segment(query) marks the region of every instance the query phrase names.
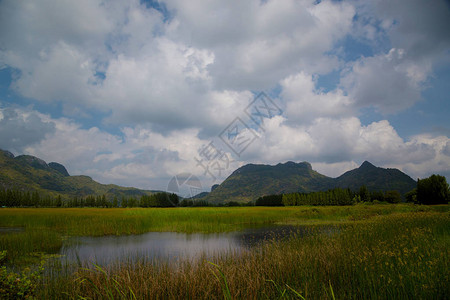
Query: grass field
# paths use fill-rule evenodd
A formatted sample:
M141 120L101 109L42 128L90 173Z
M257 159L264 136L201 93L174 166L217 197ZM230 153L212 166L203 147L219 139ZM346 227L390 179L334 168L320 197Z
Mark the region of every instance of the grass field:
M133 208L129 209L79 208L0 208L0 227L25 227L25 232L12 235L0 234L0 250L8 250L8 260L26 261L29 253L36 252L52 253L61 247L63 239L68 236L90 236L136 234L152 231L172 231L189 233L196 232L212 233L241 230L245 227L272 224L301 224L299 225L342 223L366 219L379 215L426 210L446 209L445 206L432 207L408 205L359 205L343 207L280 207L276 208L260 207L212 208L165 208L151 209Z
M36 294L37 298L47 299L84 297L89 299L144 298L222 298L229 296L234 299L241 298L253 299L303 296L308 299L345 299L354 298L363 299L396 298L446 299L450 294L449 285L450 214L448 206L418 206L401 204L397 205L360 205L345 207L301 207L267 208L258 207L226 208L127 209L0 209L0 227L26 227L24 232L0 236L0 250L8 250L9 260L21 262L33 252L52 252L60 246L65 236L78 235L129 234L152 231L207 232L235 231L249 226L273 224L334 224L341 229L334 234L316 234L305 237L295 236L286 241L269 243L247 252L223 254L211 260L218 265L224 277L220 276L219 269L203 260L182 263L176 266L143 260L136 264L119 263L104 270L79 270L74 274L43 277Z

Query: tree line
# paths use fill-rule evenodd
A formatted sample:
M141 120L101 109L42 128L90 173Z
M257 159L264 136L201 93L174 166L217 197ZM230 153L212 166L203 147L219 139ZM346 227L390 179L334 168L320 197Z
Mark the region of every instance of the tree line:
M365 186L362 186L357 193L347 189L337 188L324 191L305 193L291 193L276 195L270 195L259 197L255 203L256 206L300 206L304 205L321 206L335 206L352 205L361 202L373 202L375 201L393 203L399 203L403 199L398 191L388 191L384 192L378 191L369 192Z
M399 203L403 201L402 195L396 190L384 191L371 191L363 184L358 191L354 192L349 189L336 188L325 191L306 193L291 193L275 195L270 195L259 197L254 204L257 206L298 206L305 205L322 206L345 205L352 205L361 202L371 203L376 202ZM419 204L447 204L450 199L450 194L449 187L444 176L437 175L433 175L428 178L418 180L416 188L404 195L404 201Z
M358 202L357 194L353 193L350 189L334 188L327 191L314 192L308 193L291 193L276 195L269 195L260 197L256 200L255 205L258 206L292 206L311 205L318 206L341 205L351 205Z
M282 198L283 205L288 206L313 205L353 205L356 201L354 196L350 189L335 188L327 191L322 192L304 193L298 193L284 194Z
M14 189L0 189L0 207L101 207L105 208L126 207L190 207L213 206L293 206L310 205L317 206L352 205L361 202L376 202L399 203L403 201L401 194L397 190L385 191L371 191L364 185L355 192L348 189L337 188L326 191L306 193L292 193L261 196L255 202L241 203L231 201L224 204L214 204L204 200L183 199L180 203L179 196L173 193L161 192L149 195L143 195L139 197L125 197L109 199L104 195L76 197L66 200L59 195L55 197L40 194L36 191L31 192ZM433 175L428 178L418 180L416 188L404 195L405 201L418 204L447 204L450 199L449 187L444 176Z
M31 192L27 191L22 191L15 189L0 189L0 207L97 207L101 208L136 207L174 207L179 205L179 198L177 194L161 192L149 195L143 195L139 197L125 197L109 199L104 195L80 197L74 197L67 200L63 200L60 195L54 197L47 195L43 196L36 191Z

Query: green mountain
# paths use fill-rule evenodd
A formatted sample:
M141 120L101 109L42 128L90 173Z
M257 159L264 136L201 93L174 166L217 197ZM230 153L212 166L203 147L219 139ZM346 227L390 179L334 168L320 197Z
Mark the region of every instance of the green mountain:
M59 195L64 199L75 197L84 197L90 195L105 195L109 200L114 197L149 195L157 191L142 190L135 188L123 187L111 184L106 185L98 183L88 176L70 176L65 167L58 163L52 162L48 164L43 160L33 156L25 155L21 155L16 157L9 151L0 150L0 188L9 189L18 189L24 191L37 191L42 194L55 197Z
M397 169L383 168L377 167L366 160L359 168L349 171L338 177L334 180L336 187L350 188L352 190L356 190L364 184L370 191L377 191L396 190L403 194L404 194L416 187L417 182L415 181L409 176Z
M193 199L191 200L200 199L205 197L210 193L208 192L202 192L200 193L199 193L195 195L188 198L186 199Z
M240 202L253 201L259 197L266 195L299 192L307 192L324 191L335 187L348 188L356 190L364 184L371 191L378 191L397 190L403 194L416 187L416 181L407 175L396 169L379 168L366 161L358 168L347 172L336 178L331 178L314 171L308 162L295 163L295 162L280 163L274 166L258 164L248 164L236 170L223 182L219 186L215 185L210 193L194 196L215 203L234 201ZM106 195L107 198L149 195L158 191L143 190L111 184L107 185L98 183L88 176L70 176L65 167L58 163L52 162L48 164L44 161L34 156L22 155L15 157L11 152L0 150L0 188L17 189L24 191L37 191L44 195L49 195L55 197L59 195L66 199L74 197L84 197L90 195Z
M299 163L295 163L290 161L283 164L278 164L274 166L268 165L249 164L242 167L233 172L227 179L210 193L205 199L214 203L233 201L244 202L254 200L263 195L297 192L312 192L326 189L332 186L333 179L314 171L309 163L305 162Z
M389 169L379 168L374 166L368 162L364 162L359 168L349 171L336 178L331 178L314 171L309 163L305 162L298 163L290 162L282 164L278 164L274 166L268 165L264 165L248 164L236 170L221 184L209 193L204 199L216 203L234 201L240 202L253 201L261 196L275 194L298 192L308 192L325 191L334 187L349 188L353 190L358 190L360 186L366 185L370 191L378 191L397 190L403 194L411 190L416 187L416 182L409 176L396 169Z

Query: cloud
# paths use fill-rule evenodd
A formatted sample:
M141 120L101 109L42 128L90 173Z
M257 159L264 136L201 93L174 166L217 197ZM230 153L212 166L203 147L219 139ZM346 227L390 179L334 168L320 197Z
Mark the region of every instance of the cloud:
M282 90L280 95L286 103L285 116L292 122L300 124L307 124L319 117L336 117L340 118L345 116L349 116L355 113L352 100L340 88L329 92L324 92L316 88L316 83L311 75L302 72L288 77L281 81L281 86Z
M106 3L99 1L55 1L43 0L38 3L22 3L14 1L4 1L0 3L1 20L0 33L0 66L7 67L17 70L18 76L13 79L12 88L22 96L46 102L65 102L68 107L73 106L74 103L85 111L95 109L105 112L109 111L99 97L102 93L101 85L110 64L121 56L135 56L144 46L148 50L152 47L153 39L162 26L162 15L156 10L143 6L137 1ZM161 65L158 69L165 69Z
M387 55L379 55L371 57L363 58L351 64L350 68L346 70L341 78L341 85L347 92L349 97L352 98L359 107L374 106L384 113L390 113L405 109L422 99L421 94L422 86L427 76L426 71L421 70L416 64L405 59L405 50L392 48Z
M347 34L350 30L354 11L350 5L344 3L304 1L300 2L288 0L280 1L230 1L225 5L220 1L210 1L207 6L201 1L167 1L167 6L176 12L168 35L187 43L210 49L215 53L215 63L209 67L216 89L265 89L273 87L279 79L301 69L311 72L327 73L338 66L338 60L327 52L331 50L335 42Z
M448 137L418 133L410 137L399 136L388 117L427 100L424 95L436 66L447 60L450 41L447 30L450 21L448 5L443 1L428 3L419 0L373 1L324 1L304 0L194 1L166 0L160 3L168 9L163 13L137 0L116 2L94 1L58 1L42 0L36 3L5 0L0 2L0 66L13 72L11 90L31 103L40 100L43 113L49 103L54 107L62 107L62 117L57 118L27 109L3 109L0 132L4 148L62 162L72 174L88 174L100 181L150 188L162 188L166 179L185 171L202 177L204 173L194 159L200 149L212 141L229 151L217 136L235 117L246 118L245 109L258 91L263 90L274 97L284 113L267 121L257 140L232 164L227 172L247 162L276 163L285 160L307 160L334 175L367 159L380 166L396 166L411 171L412 176L421 176L432 170L448 171ZM364 125L358 116L368 107L375 107L383 116ZM83 124L83 116L100 116L96 128Z
M434 1L430 3L419 0L398 0L394 1L384 0L374 2L376 16L390 25L387 32L393 47L405 49L411 58L422 63L432 62L446 54L450 46L450 37L447 30L450 26L450 6L448 1Z
M39 114L32 112L18 113L14 108L8 108L0 110L1 119L0 120L0 148L6 150L12 151L20 155L25 147L38 143L46 138L46 136L55 132L55 124L52 122L47 122L40 117Z
M317 162L312 164L312 168L318 172L327 176L336 178L337 177L343 174L348 171L359 167L359 166L356 162L352 161L345 161L347 162L327 163L321 162Z
M281 84L291 118L311 121L316 117L347 117L361 107L376 106L383 112L393 112L409 107L421 99L421 91L430 71L426 63L413 60L413 46L403 42L386 54L379 54L348 63L339 88L330 93L318 91L313 82L319 76L341 68L343 64L334 53L336 44L351 33L355 25L355 15L365 13L369 18L382 20L387 35L404 31L404 23L411 20L403 11L396 12L398 26L384 7L385 3L373 4L378 7L377 13L364 12L359 2L349 3L325 1L249 1L211 2L169 0L164 2L170 13L169 21L157 10L134 1L125 3L77 2L59 2L55 4L47 0L38 5L2 1L4 28L10 28L0 40L3 47L0 56L4 64L21 71L11 86L22 95L36 100L64 102L65 115L89 115L93 109L109 115L103 122L118 125L150 124L157 131L177 130L183 128L202 128L204 133L211 134L225 123L222 116L228 116L246 107L241 99L236 99L229 112L225 112L217 94L247 93L251 90L267 90ZM419 33L435 29L437 21L427 17L430 26L416 26ZM437 24L445 22L441 12ZM210 114L221 110L219 115Z
M377 108L381 113L386 114L396 113L412 106L422 99L422 93L429 85L429 80L434 76L433 68L443 63L448 64L448 50L450 46L450 38L447 30L450 26L450 7L446 1L434 1L430 3L419 0L400 0L392 1L382 0L380 1L352 1L357 11L358 20L354 24L355 31L352 36L362 42L371 46L373 50L379 50L374 55L361 57L355 61L348 62L341 75L340 85L355 102L358 108L372 106Z
M109 61L104 80L99 87L96 96L99 107L108 107L111 111L111 115L106 122L133 124L145 123L152 124L155 130L178 129L188 127L203 128L203 132L210 135L214 134L229 122L238 112L243 110L249 101L232 88L244 89L242 93L249 95L248 89L257 84L261 88L271 87L277 83L281 75L288 74L294 69L313 62L320 62L325 68L317 66L311 69L329 69L337 64L334 57L329 57L325 52L331 49L333 42L344 35L350 24L353 11L349 5L340 4L322 3L316 7L311 3L300 4L290 1L281 3L268 2L263 5L257 1L245 3L234 2L224 7L221 2L212 2L208 4L193 2L188 5L181 1L169 1L167 5L169 10L175 12L170 24L167 24L165 37L155 36L131 56L127 52ZM216 17L211 19L207 16L227 14L233 20L223 24L218 23ZM227 104L217 100L224 99L230 95L235 97L234 104L223 109ZM289 57L303 57L299 64L293 66ZM282 30L293 32L287 36L278 34ZM285 68L281 73L273 70ZM305 18L299 18L299 14Z
M186 129L163 134L154 131L148 127L142 126L121 128L121 135L113 135L96 127L84 128L78 123L66 118L55 118L35 112L30 114L17 109L17 117L22 119L26 115L37 115L45 124L49 123L54 125L54 130L32 144L28 143L17 153L24 153L36 156L48 161L55 161L63 163L72 175L87 175L102 183L112 183L149 189L164 189L171 177L184 172L200 176L204 175L204 170L198 166L194 158L199 156L199 150L208 144L211 140L200 139L198 129ZM204 187L210 187L212 179L204 176ZM232 165L228 171L231 172L237 165ZM219 180L223 180L228 174L224 173ZM4 149L10 149L7 144Z
M199 119L198 115L207 104L205 98L208 92L208 74L205 67L212 62L214 58L209 52L187 47L162 38L155 41L154 49L146 49L143 54L135 57L129 57L121 55L116 59L110 61L108 69L105 73L106 77L99 88L97 95L100 107L109 107L112 111L112 115L108 118L108 122L115 123L146 123L158 125L163 128L178 128L194 126Z
M450 140L449 143L448 141L444 147L443 146L442 154L443 154L450 157Z
M143 6L137 1L101 4L93 2L74 4L70 3L51 6L49 1L43 1L42 6L27 5L6 1L1 3L5 11L11 12L3 20L14 34L2 35L0 57L3 64L19 71L11 86L19 95L45 102L62 102L65 116L88 116L98 111L107 116L102 122L112 125L132 125L145 124L150 125L156 130L164 132L192 127L203 128L204 134L214 134L229 121L236 110L243 110L248 102L249 91L212 90L211 77L208 68L215 60L214 53L210 50L188 45L164 36L165 26L161 13L154 9ZM72 22L75 18L100 27L94 29ZM91 20L90 10L98 13L98 20ZM61 19L69 10L72 14L65 22ZM35 26L29 20L45 20ZM232 100L235 104L229 104L232 96L237 98ZM27 35L34 38L26 40ZM224 106L230 110L223 111Z
M37 58L41 50L63 41L68 44L77 45L85 49L97 50L103 48L103 43L106 36L114 27L114 21L108 17L106 6L101 4L101 1L94 0L68 1L64 0L60 1L44 0L37 2L24 2L8 0L0 2L0 43L2 51L6 51L6 58L11 58L7 62L21 68L26 67L28 60Z
M415 137L407 141L403 140L386 120L372 123L366 126L362 125L358 118L352 117L339 119L323 118L316 119L312 124L305 126L293 125L281 116L277 116L266 122L267 127L265 132L248 149L244 154L244 159L249 160L275 163L288 160L307 161L318 163L322 170L326 170L325 166L329 166L332 174L336 176L336 167L353 165L357 162L368 160L376 165L383 166L395 165L400 167L421 165L433 161L437 158L443 147L440 142L444 137L431 138L427 140ZM418 170L411 168L414 172Z
M66 118L52 118L34 111L27 111L16 109L11 113L7 110L2 110L3 116L1 122L8 119L6 128L17 127L17 119L37 130L29 133L41 137L19 145L24 153L34 155L48 161L57 161L65 165L72 175L82 174L88 175L103 183L112 183L149 189L165 189L170 178L181 173L190 173L199 177L202 181L203 186L208 187L215 182L198 164L195 158L201 159L199 152L212 141L217 148L225 152L232 161L217 179L222 180L238 167L248 162L259 163L276 163L289 160L300 161L310 161L320 171L330 176L336 176L366 160L379 166L400 168L414 177L430 176L430 172L446 172L450 167L448 157L449 138L442 136L418 135L406 141L399 137L395 130L386 120L363 126L357 118L353 117L340 119L328 118L317 119L309 125L299 125L291 124L282 116L276 116L265 121L265 132L260 132L260 137L247 148L239 159L233 156L229 149L219 143L217 138L212 140L199 138L199 129L185 129L162 134L144 126L121 128L121 135L113 135L96 127L82 128L78 123ZM46 133L36 125L49 126L54 129ZM9 144L1 147L10 151ZM26 132L23 127L18 126L20 132Z
M75 47L69 45L64 42L59 42L46 51L40 51L40 59L34 61L22 70L22 74L19 79L12 84L12 88L24 96L46 102L56 101L69 102L75 102L79 105L84 105L89 104L89 100L92 96L91 90L89 86L89 81L94 82L95 78L94 76L96 67L92 60Z
M450 177L450 160L447 151L447 147L450 143L450 139L446 136L435 136L427 134L421 134L413 137L408 143L412 145L419 145L428 149L432 149L435 155L428 157L428 159L405 161L401 164L394 162L391 163L393 167L397 167L408 173L414 178L426 178L433 174L438 174L446 176L448 181Z
M53 123L56 126L54 132L41 140L39 144L31 145L23 149L27 153L39 157L47 161L56 161L65 165L71 174L76 175L84 174L91 175L84 172L92 168L94 160L97 154L115 150L122 142L121 138L103 131L96 127L85 129L78 123L66 118L54 119L47 115L41 115L41 118ZM96 167L105 167L100 164Z

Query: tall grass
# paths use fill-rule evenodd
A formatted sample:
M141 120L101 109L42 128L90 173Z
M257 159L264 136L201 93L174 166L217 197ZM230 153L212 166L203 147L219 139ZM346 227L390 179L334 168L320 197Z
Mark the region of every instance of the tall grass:
M139 263L119 263L106 269L80 269L73 275L48 277L43 281L38 296L44 299L69 298L133 298L142 299L165 298L169 299L226 298L239 299L284 298L331 299L444 299L450 295L449 237L450 231L450 216L447 212L415 212L383 214L357 222L340 224L340 230L329 234L319 230L316 235L294 236L288 240L266 243L251 251L216 256L212 261L213 265L204 260L186 261L176 265L165 262L159 264L143 261Z
M448 211L448 205L431 207L410 205L357 205L340 207L279 207L275 208L261 207L205 208L134 208L130 209L72 208L0 208L0 227L25 227L25 233L0 234L0 250L8 250L8 260L15 262L22 260L26 261L30 253L36 252L53 253L61 247L64 238L68 236L90 236L136 234L152 231L172 231L189 233L196 232L223 232L240 230L252 226L259 226L271 224L301 224L305 225L324 224L340 224L373 218L377 216L406 212L438 210L443 211Z
M0 227L23 227L27 229L50 230L58 232L64 235L89 236L130 234L137 234L152 231L173 231L189 233L196 232L217 232L234 231L250 226L277 223L310 224L340 222L364 219L379 215L425 210L441 210L448 211L448 205L432 207L409 205L357 205L353 206L329 207L314 207L310 206L294 207L267 207L179 208L127 208L123 209L89 208L0 208Z
M60 235L53 231L46 231L35 229L30 229L23 232L8 234L0 234L0 251L4 250L8 251L7 254L8 261L24 265L35 262L40 260L40 254L44 254L57 253L62 245L62 239Z

